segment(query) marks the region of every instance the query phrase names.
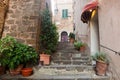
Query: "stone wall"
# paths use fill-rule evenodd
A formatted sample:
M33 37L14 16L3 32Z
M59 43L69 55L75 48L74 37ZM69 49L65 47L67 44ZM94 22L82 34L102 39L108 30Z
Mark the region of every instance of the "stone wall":
M37 50L38 48L39 41L40 25L40 8L46 6L44 5L43 5L44 1L45 0L14 0L10 0L9 3L9 7L6 20L5 19L5 24L3 34L2 36L10 35L14 37L19 41L23 43L27 44L36 48ZM42 1L43 1L43 2L43 3L41 3Z
M54 14L53 19L54 21L53 22L57 25L57 29L59 34L59 41L61 41L61 33L65 31L66 32L69 34L71 32L73 32L73 6L72 8L73 4L72 0L54 0L55 4L54 8L55 10L57 6L58 12ZM68 18L64 18L66 19L62 18L62 10L64 9L68 9Z

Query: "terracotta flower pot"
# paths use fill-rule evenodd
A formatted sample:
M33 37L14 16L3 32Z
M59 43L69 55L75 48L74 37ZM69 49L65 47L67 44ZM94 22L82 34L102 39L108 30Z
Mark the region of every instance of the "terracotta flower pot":
M85 46L81 46L80 48L80 52L84 52L85 50Z
M21 71L23 67L23 64L20 64L17 68L13 69L10 69L10 75L12 75L12 76L20 74Z
M74 41L74 38L70 38L70 43L74 43L75 39Z
M106 73L108 66L108 64L104 62L100 61L96 61L96 74L102 76L104 76Z
M33 71L33 69L31 68L23 68L22 71L22 75L25 77L32 75Z
M10 69L9 72L11 76L14 76L20 74L20 72L15 70L16 69Z
M4 74L5 72L5 67L1 66L0 67L0 75Z
M50 55L46 54L40 54L40 61L43 61L44 66L45 65L49 65L50 63Z

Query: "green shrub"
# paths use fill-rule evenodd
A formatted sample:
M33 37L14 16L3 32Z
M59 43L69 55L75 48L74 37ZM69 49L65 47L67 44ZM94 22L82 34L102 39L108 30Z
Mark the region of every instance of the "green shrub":
M52 24L52 23L49 10L47 9L46 9L41 16L42 17L41 26L41 31L40 40L41 44L40 42L42 50L45 51L43 50L47 50L51 53L48 54L50 54L56 50L56 48L58 41L58 36L57 29L55 24Z
M34 48L31 47L27 45L17 42L15 38L14 40L14 38L10 36L6 36L5 38L0 39L0 62L2 66L6 66L11 69L17 68L16 67L20 64L25 64L29 61L32 60L30 61L36 62L37 60L38 55L37 54Z

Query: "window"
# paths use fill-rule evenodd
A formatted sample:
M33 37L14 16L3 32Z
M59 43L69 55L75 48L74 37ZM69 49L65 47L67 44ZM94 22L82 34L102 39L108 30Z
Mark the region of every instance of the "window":
M68 9L63 9L62 12L62 18L68 18Z
M48 3L46 1L46 7L48 10Z

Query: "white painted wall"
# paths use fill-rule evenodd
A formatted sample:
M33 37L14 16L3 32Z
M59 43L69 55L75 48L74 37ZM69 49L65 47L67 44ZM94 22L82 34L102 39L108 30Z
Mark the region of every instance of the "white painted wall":
M90 47L91 55L93 55L97 52L99 52L99 31L98 18L97 10L96 9L95 14L93 18L92 17L89 24L90 28L90 42L91 46Z

